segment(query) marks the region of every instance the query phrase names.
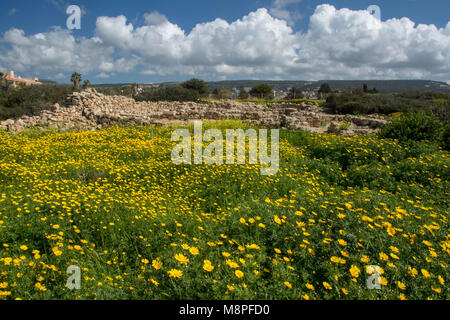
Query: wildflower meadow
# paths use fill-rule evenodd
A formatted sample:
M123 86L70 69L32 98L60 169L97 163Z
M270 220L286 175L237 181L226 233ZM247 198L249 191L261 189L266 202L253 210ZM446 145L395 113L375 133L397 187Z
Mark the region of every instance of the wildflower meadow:
M60 133L53 131L38 132L31 130L18 134L0 133L0 299L134 299L170 300L185 299L241 300L364 299L448 299L450 239L448 218L449 196L450 155L433 144L418 142L406 145L374 135L349 138L327 134L319 135L290 131L280 131L280 161L277 175L261 175L261 164L173 164L171 153L176 143L170 140L174 127L113 127L98 131ZM234 121L205 123L204 129L250 128L246 124ZM79 286L70 287L71 270L79 270Z

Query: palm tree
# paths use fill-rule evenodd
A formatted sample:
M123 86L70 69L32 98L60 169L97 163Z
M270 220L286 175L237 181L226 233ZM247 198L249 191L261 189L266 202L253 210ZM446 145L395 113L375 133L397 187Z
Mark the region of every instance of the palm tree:
M91 87L91 84L89 80L85 80L83 83L82 87L83 89L87 89Z
M81 74L80 74L76 72L72 74L71 78L71 82L73 82L74 86L74 88L79 89L80 84L82 80Z
M138 93L138 85L135 83L134 82L131 86L132 96L136 96Z

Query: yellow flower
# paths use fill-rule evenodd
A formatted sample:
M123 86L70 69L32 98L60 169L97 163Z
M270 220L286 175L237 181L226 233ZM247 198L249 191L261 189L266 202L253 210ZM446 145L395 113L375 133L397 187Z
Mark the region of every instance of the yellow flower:
M369 257L368 257L364 255L361 259L361 262L365 263L369 263L370 260Z
M187 264L189 261L189 259L185 256L182 254L177 254L176 253L175 258L180 264Z
M193 247L192 246L189 250L189 252L193 255L197 255L199 254L199 250L197 248Z
M334 256L330 258L331 261L335 263L344 264L346 263L346 260L342 258Z
M431 277L430 273L426 270L425 269L421 269L421 271L422 275L426 278L430 278Z
M28 250L28 247L26 245L22 245L21 247L20 245L20 249L24 251Z
M394 259L399 260L399 257L393 253L391 253L390 256Z
M282 222L278 215L275 215L274 218L275 223L279 224L280 226L282 223Z
M360 269L356 266L352 265L349 271L350 271L350 273L354 278L358 278L360 273Z
M418 273L417 269L409 267L408 268L409 273L412 277L416 277L418 274Z
M158 280L157 282L156 280L152 278L152 279L149 280L157 287L158 286L159 286Z
M341 246L346 246L347 244L347 242L345 240L341 239L339 239L338 242Z
M291 283L287 282L284 282L284 285L290 289L292 288L292 287Z
M406 289L406 285L403 283L399 281L398 280L397 285L400 290L404 290Z
M323 284L324 288L328 290L332 290L332 288L330 284L326 282L323 282Z
M160 258L158 258L152 261L152 266L155 270L159 270L161 269L163 264Z
M168 274L170 278L181 278L183 276L183 272L180 270L174 269L170 269L172 270L168 271Z
M307 285L306 283L306 288L310 290L314 290L314 286L308 283Z
M149 264L149 260L147 259L143 259L140 261L144 264Z
M237 271L236 269L235 274L237 278L242 278L244 277L244 273L242 271L238 270Z
M239 268L239 265L236 263L230 260L226 260L226 266L227 264L230 268L235 269Z
M435 290L435 292L440 294L442 291L442 289L440 288L436 288L432 286L433 287L431 287L434 292Z
M348 291L344 288L342 288L341 291L342 291L344 295L348 295Z
M379 256L381 260L386 261L389 259L388 255L384 253L380 253Z
M54 247L52 250L55 256L61 256L63 252L59 250L59 249L58 247Z
M207 260L204 260L204 264L203 269L208 272L212 272L214 269L214 265L213 267L211 261Z

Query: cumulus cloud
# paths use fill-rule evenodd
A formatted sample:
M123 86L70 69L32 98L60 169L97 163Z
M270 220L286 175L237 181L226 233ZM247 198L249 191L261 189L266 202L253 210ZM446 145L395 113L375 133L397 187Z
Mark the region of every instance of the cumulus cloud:
M289 25L294 25L296 21L302 18L303 16L297 11L299 10L293 10L291 5L298 4L303 1L301 0L275 0L273 4L273 6L270 10L270 14L275 17L287 21Z
M0 40L8 46L0 51L0 64L22 71L65 73L76 70L83 73L95 72L100 78L122 73L135 72L153 77L174 75L195 76L207 78L247 78L348 79L373 78L379 79L412 78L446 80L450 79L450 21L445 28L440 29L433 25L417 25L408 18L379 21L367 11L339 10L330 5L319 5L311 17L309 28L304 32L295 32L285 19L276 18L268 9L260 9L230 23L221 19L199 24L188 33L159 13L153 12L145 15L145 25L135 26L124 17L98 17L94 36L90 38L75 38L70 31L59 29L27 36L22 30L12 29L6 32ZM298 0L276 0L274 6L285 6Z
M162 14L157 11L152 11L154 12L144 14L144 18L147 25L158 25L163 24L168 22L168 20L166 16Z

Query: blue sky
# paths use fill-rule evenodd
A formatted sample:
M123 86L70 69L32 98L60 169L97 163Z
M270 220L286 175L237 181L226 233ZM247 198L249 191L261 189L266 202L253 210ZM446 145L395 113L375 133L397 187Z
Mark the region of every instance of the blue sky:
M113 1L17 0L13 2L1 1L0 6L0 68L11 69L22 75L66 81L71 72L78 71L95 83L181 81L195 76L209 80L234 79L408 79L417 78L450 81L450 27L449 22L450 0L425 0L344 0L330 1L304 0L219 0ZM65 11L69 4L82 7L81 30L68 31L66 26L67 15ZM372 21L362 13L370 5L378 5L381 10L381 24ZM410 20L399 20L404 17Z

